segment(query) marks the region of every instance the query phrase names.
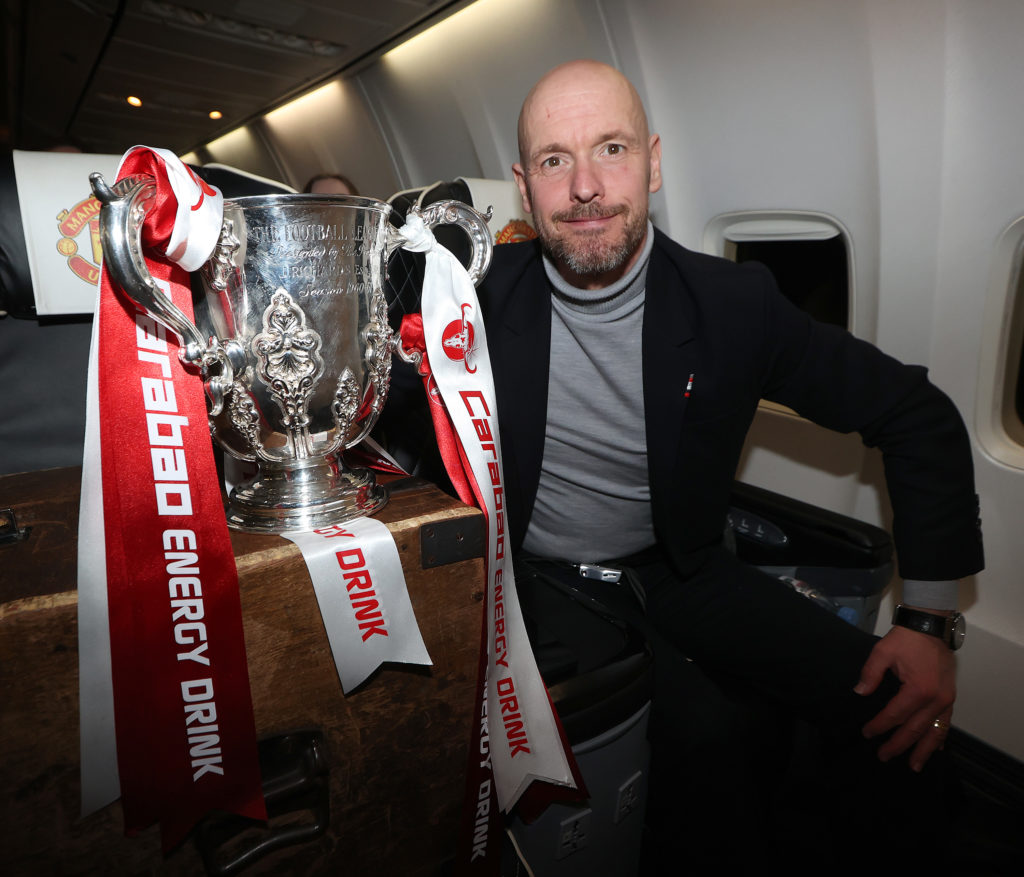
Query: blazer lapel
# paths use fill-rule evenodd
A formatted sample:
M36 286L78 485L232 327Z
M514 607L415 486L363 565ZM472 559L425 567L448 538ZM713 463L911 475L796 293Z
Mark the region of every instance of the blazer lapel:
M668 487L672 482L672 476L679 454L682 425L687 402L687 383L697 369L693 330L693 318L684 295L685 283L677 267L658 245L657 237L648 269L645 296L643 334L643 373L645 417L649 472L653 502L659 486Z

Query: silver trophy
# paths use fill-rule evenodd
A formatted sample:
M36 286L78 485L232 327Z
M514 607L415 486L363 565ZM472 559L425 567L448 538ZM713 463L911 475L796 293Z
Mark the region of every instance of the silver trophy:
M181 338L181 359L198 367L205 382L211 435L232 457L258 464L257 474L233 488L227 510L228 525L238 530L272 533L311 529L371 514L387 503L387 492L368 469L347 467L342 453L368 435L385 403L389 387L392 353L399 349L398 337L389 328L384 287L389 257L405 242L389 222L390 205L372 198L310 195L266 195L225 200L222 230L215 251L193 278L201 284L194 323L161 292L145 267L140 231L156 189L151 176L127 177L110 188L99 173L89 177L96 197L102 202L101 228L104 262L114 281L149 315ZM493 243L485 218L463 203L445 200L418 211L428 227L450 223L466 231L474 247L468 273L475 284L487 272Z

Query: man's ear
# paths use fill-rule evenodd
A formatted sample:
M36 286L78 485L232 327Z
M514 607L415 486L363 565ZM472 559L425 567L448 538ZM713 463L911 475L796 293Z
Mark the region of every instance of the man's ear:
M512 170L521 195L523 209L527 213L532 213L532 206L529 197L525 174L521 164L517 163L512 165Z
M660 135L654 134L650 136L649 144L650 162L650 174L649 193L657 192L662 186L661 166L661 150Z

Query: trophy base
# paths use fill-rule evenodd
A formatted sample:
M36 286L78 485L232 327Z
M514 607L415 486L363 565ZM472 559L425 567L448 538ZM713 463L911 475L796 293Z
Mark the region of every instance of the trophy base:
M385 505L388 499L387 488L376 483L373 473L367 469L346 467L339 455L325 459L289 463L287 468L261 464L259 473L233 489L226 512L227 523L230 528L244 532L277 534L287 532L306 531L341 523L375 513Z

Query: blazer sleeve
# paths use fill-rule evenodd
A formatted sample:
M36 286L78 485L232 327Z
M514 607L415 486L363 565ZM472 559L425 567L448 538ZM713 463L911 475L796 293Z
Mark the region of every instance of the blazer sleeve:
M893 514L893 534L902 578L934 580L961 578L983 568L983 557L978 501L975 489L971 443L961 415L949 397L930 382L925 367L904 364L840 328L815 321L780 294L768 270L760 273L763 337L763 397L785 405L817 424L845 433L858 432L867 446L880 448Z

